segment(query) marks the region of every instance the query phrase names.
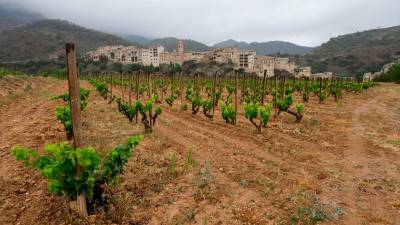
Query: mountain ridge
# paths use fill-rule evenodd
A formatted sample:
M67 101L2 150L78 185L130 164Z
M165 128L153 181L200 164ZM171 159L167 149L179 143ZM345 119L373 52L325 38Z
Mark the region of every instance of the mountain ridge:
M337 36L322 44L311 52L298 59L299 63L312 66L314 72L328 71L349 76L356 76L360 77L364 72L374 72L379 71L384 64L392 62L400 57L400 26L393 26L391 27L374 29Z
M10 30L5 30L1 32L0 39L0 49L2 50L2 54L0 54L0 61L4 62L26 60L43 60L48 59L51 54L62 55L64 54L64 43L68 41L72 41L76 44L78 53L83 53L90 50L93 50L101 46L108 45L131 45L132 43L119 37L113 35L83 27L64 20L42 20L34 22L28 23Z
M237 41L233 39L228 39L228 40L217 43L211 47L217 48L230 47L234 47L236 46L242 49L256 51L257 54L262 55L268 55L280 53L285 54L302 55L307 53L313 50L315 48L311 47L301 46L290 42L280 41L255 42L250 42L250 43L243 41Z

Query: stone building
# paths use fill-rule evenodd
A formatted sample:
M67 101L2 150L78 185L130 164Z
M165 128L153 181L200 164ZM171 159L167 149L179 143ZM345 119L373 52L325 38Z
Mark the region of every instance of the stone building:
M311 74L311 78L318 79L318 78L327 79L332 79L333 77L333 73L331 72L323 72L321 73Z
M170 64L170 63L182 65L186 61L207 62L214 61L220 63L232 63L235 69L242 69L247 72L253 72L262 77L265 70L268 77L274 77L276 71L280 71L295 77L311 77L311 67L299 67L293 62L286 58L256 55L256 51L242 50L237 47L230 47L214 49L204 52L184 52L184 41L179 39L177 46L177 50L170 52L165 51L163 46L155 46L148 48L141 48L134 46L108 46L100 47L96 50L87 53L87 58L95 61L99 61L101 57L107 57L109 61L127 64L136 63L148 66L149 65L158 66L161 64ZM321 74L314 74L314 76L332 77L332 73L323 73Z
M295 63L290 61L289 58L283 58L268 56L256 56L254 70L258 75L258 76L262 77L264 73L265 70L266 72L267 77L271 77L275 76L275 71L285 71L293 76L297 78L304 77L310 77L311 75L311 67L298 67Z
M296 78L309 77L311 77L311 67L297 67L294 74Z

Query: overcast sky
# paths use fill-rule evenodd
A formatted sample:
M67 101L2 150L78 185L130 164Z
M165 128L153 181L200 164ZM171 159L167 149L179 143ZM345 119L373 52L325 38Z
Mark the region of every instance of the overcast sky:
M149 37L173 37L193 39L210 45L231 38L241 41L256 42L279 40L288 41L307 46L316 46L338 35L380 27L386 27L400 25L400 0L244 0L0 0L8 2L14 2L38 12L49 18L58 18L67 20L86 27L108 32L123 34L134 34Z

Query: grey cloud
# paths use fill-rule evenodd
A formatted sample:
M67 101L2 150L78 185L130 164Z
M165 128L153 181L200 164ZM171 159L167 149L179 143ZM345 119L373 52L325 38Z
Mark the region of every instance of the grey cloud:
M400 25L400 14L398 10L400 6L400 1L395 0L248 0L127 0L20 0L16 3L39 12L50 18L58 18L65 19L84 26L107 32L142 35L150 37L170 37L189 38L211 44L230 38L242 41L262 41L279 40L288 41L307 46L315 46L327 41L331 37L347 33L380 27Z

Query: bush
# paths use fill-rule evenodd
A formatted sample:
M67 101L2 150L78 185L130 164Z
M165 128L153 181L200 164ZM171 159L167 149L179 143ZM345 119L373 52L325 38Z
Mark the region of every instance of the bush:
M393 82L400 83L400 63L396 63L398 64L393 65L386 74L383 75L375 78L374 81L383 82Z

